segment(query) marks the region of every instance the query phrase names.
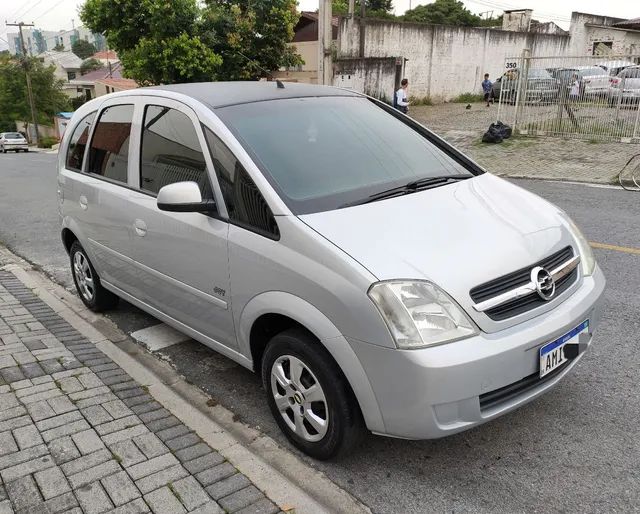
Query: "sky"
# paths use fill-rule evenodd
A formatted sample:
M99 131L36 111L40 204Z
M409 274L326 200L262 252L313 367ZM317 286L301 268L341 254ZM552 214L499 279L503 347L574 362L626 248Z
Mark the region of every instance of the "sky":
M636 0L609 0L605 2L599 0L462 0L467 8L476 13L494 11L494 16L498 15L505 9L530 8L534 10L533 18L545 21L554 21L564 28L568 28L572 10L624 18L640 17L640 6ZM77 0L0 0L0 50L8 47L5 41L7 29L4 25L4 21L23 21L27 23L35 22L39 28L47 30L68 30L72 28L72 18L76 25L80 24L77 9L84 2ZM425 0L394 0L395 14L401 14L410 7L431 2ZM315 10L318 6L318 0L299 0L300 10ZM10 28L11 33L16 30Z

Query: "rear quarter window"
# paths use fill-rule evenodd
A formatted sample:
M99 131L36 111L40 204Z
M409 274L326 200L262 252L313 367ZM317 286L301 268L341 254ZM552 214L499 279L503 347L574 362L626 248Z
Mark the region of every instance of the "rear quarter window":
M75 171L82 171L85 150L88 140L89 133L97 111L93 111L82 119L73 130L73 132L69 141L66 158L66 168Z

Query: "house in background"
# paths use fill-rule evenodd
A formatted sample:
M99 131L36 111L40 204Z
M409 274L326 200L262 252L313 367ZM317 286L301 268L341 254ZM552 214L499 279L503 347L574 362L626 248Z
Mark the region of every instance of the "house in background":
M70 82L80 76L80 68L83 61L70 51L63 52L51 51L46 51L36 56L42 61L45 66L53 66L55 69L55 77L63 81L63 90L70 98L76 98L76 88Z
M116 92L134 89L139 87L135 80L126 78L104 78L96 81L95 87L96 95L97 97Z
M317 83L318 55L318 12L301 11L299 20L294 28L294 37L292 41L289 45L295 47L298 54L300 54L305 64L293 68L284 68L275 73L275 77L293 81L312 83ZM332 16L332 39L335 43L338 37L339 16Z

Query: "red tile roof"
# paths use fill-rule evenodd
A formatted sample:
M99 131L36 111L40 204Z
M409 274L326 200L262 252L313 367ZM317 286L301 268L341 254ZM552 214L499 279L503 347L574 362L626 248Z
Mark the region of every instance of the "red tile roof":
M92 57L96 59L111 60L118 60L118 57L116 52L112 50L108 50L110 51L104 51L96 52Z

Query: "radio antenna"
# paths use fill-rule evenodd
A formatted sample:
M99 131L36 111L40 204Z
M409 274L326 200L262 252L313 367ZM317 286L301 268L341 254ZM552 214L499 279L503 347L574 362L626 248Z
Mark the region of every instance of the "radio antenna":
M275 80L278 89L285 89L284 83L279 80L273 76L273 74L264 68L255 60L248 57L241 52L235 49L235 53L236 53L245 59L251 64L266 74L267 77L272 80Z

